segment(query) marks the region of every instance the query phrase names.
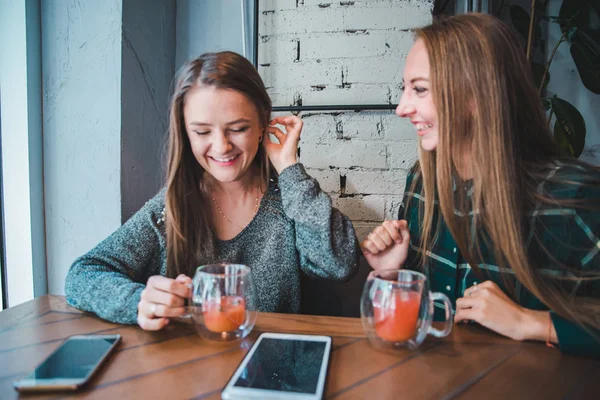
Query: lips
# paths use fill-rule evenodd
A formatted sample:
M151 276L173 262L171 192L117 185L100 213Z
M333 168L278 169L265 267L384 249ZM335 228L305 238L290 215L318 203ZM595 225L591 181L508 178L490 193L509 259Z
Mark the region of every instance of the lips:
M423 136L426 134L426 130L433 127L433 124L419 121L411 121L411 122L416 129L419 136Z
M431 128L434 125L430 123L423 123L419 122L417 123L413 122L413 125L416 127L417 131L423 131L423 130Z
M208 156L208 158L221 165L227 166L232 164L236 161L239 156L239 154L236 155L224 157L218 156Z
M236 156L226 157L218 157L212 156L211 158L219 162L228 162L234 160L239 155L234 155Z

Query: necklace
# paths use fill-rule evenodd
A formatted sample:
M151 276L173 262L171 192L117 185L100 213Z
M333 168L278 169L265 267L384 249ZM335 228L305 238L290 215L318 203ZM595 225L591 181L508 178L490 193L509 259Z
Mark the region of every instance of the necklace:
M227 217L222 210L219 205L214 196L212 196L212 200L215 205L217 210L222 217L227 221L238 228L243 230L245 228L238 224ZM258 194L255 199L255 205L253 215L253 217L257 214L259 206L259 199Z

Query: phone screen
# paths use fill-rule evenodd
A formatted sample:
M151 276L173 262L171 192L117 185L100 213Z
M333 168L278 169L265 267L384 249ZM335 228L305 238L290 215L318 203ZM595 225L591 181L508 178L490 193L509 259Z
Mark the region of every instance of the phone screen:
M269 338L264 337L261 341L244 368L233 386L237 388L248 388L311 394L316 393L327 343L320 341Z
M94 338L74 337L67 340L47 359L32 372L26 379L44 380L51 379L83 379L95 369L97 365L118 339L119 338Z

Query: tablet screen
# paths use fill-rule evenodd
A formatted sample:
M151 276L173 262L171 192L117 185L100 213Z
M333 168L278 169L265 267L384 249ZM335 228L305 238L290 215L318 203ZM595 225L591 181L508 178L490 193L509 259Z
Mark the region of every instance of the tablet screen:
M313 394L316 392L323 358L327 343L320 341L313 341L289 339L263 338L233 386L238 387Z

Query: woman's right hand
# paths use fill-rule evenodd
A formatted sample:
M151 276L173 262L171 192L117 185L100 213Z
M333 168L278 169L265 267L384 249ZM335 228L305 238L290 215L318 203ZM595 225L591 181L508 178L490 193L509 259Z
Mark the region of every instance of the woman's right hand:
M286 168L296 163L297 159L298 145L303 125L303 121L297 116L292 115L288 116L276 117L270 121L265 133L264 146L268 154L269 159L278 173L280 173ZM274 135L280 143L276 143L271 140L269 133ZM285 127L286 133L277 127L274 125L280 125Z
M410 240L408 225L406 220L385 220L383 224L373 230L368 236L366 240L361 243L361 249L364 256L371 267L376 270L385 269L400 269L407 259Z
M137 320L140 327L145 330L160 330L170 322L170 318L182 316L187 310L186 305L186 299L191 297L191 289L188 287L192 279L183 274L174 279L158 275L149 277L146 287L141 293L140 301L138 304L138 316Z

